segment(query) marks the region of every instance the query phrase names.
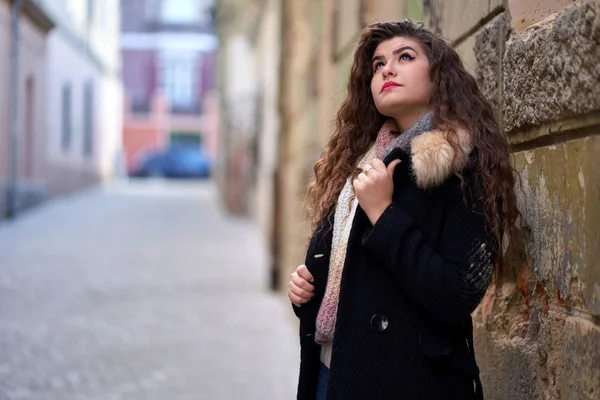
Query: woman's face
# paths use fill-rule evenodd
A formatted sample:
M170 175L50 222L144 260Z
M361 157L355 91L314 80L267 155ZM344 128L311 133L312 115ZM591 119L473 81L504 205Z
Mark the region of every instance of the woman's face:
M400 114L411 113L419 113L428 107L431 93L431 87L429 61L419 42L407 37L395 37L380 43L376 49L372 61L373 76L371 83L371 91L376 107L381 114L390 117L396 117Z

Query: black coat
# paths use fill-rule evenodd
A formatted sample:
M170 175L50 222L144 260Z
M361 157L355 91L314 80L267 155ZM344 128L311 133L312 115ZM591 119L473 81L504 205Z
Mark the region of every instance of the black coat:
M412 141L412 156L397 148L384 160L386 165L395 158L401 160L394 173L393 201L373 227L362 209L358 207L350 234L342 279L326 400L433 399L474 399L482 397L477 366L473 355L471 313L479 303L489 284L497 247L493 236L487 231L476 177L467 165L470 148L468 140L460 142L463 150L456 158L439 130L423 134ZM325 291L332 240L332 225L324 221L323 228L311 239L304 262L315 279L315 296L309 302L294 310L300 319L301 363L297 399L302 400L315 400L321 347L314 340L316 317ZM460 170L465 181L464 188L455 173Z

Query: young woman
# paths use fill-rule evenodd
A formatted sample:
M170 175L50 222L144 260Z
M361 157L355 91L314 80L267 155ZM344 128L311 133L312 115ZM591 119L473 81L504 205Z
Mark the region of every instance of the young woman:
M351 69L346 98L338 113L335 131L315 168L315 179L308 191L308 210L314 228L304 263L291 276L288 294L300 319L301 360L298 399L356 400L385 399L482 399L482 390L473 350L471 314L489 286L494 268L499 277L502 236L510 232L519 214L516 205L513 170L509 162L509 149L488 102L484 99L472 77L466 72L456 52L438 36L409 21L376 24L369 26L360 38Z

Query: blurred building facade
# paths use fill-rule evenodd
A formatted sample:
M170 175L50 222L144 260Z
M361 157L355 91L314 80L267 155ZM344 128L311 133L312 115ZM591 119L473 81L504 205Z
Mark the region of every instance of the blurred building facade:
M14 158L17 176L16 201L25 207L40 201L45 197L44 176L44 164L47 146L45 101L46 71L48 35L55 25L46 12L32 2L21 9L18 50L20 64L17 87L18 93L16 100L12 89L12 62L11 47L13 39L11 30L12 18L12 1L0 1L0 50L3 62L0 68L0 139L0 150L3 154L0 158L0 218L4 217L8 210L7 198ZM17 140L16 153L14 155L11 137L12 119L16 104L21 134Z
M10 47L13 37L11 33L11 8L15 1L2 0L0 4L0 16L2 23L0 33L0 48L5 59L0 85L6 107L2 107L0 113L0 149L5 156L0 157L0 186L5 187L10 178L11 159L15 157L17 168L17 208L23 209L50 196L68 193L109 178L118 170L121 147L122 95L120 69L118 0L95 1L63 0L20 0L21 16L18 29L18 114L16 155L9 137L13 95L10 89L11 58ZM2 193L0 214L4 215L7 208L6 195Z
M214 89L217 39L213 28L211 0L124 0L120 5L123 19L121 45L123 61L124 84L126 92L124 108L125 116L123 139L128 167L138 157L148 151L179 144L204 147L208 154L214 159L217 147L218 98Z
M48 165L46 170L50 193L65 193L101 181L110 179L119 168L122 147L120 140L122 125L122 86L119 44L119 0L94 1L62 0L36 0L46 10L57 24L48 39L47 86L46 100L47 104Z
M505 243L506 259L504 284L491 288L474 315L477 354L487 399L593 399L600 391L600 371L597 360L600 356L600 266L596 261L600 255L600 175L593 161L600 148L600 70L596 67L600 54L600 4L595 0L490 0L221 0L216 11L220 44L221 138L219 185L223 202L231 212L251 215L260 225L270 252L275 286L284 289L290 274L303 260L308 231L302 207L306 186L312 177L312 168L332 131L332 122L344 93L354 46L362 28L372 22L407 18L423 21L428 28L440 33L456 48L469 72L475 76L485 96L491 101L512 148L515 167L523 180L518 199L525 218L525 247Z

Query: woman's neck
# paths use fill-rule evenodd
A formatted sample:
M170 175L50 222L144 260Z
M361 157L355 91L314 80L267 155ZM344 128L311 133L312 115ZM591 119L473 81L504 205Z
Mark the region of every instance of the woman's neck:
M398 116L395 116L394 118L398 127L399 131L403 133L409 129L419 121L423 117L431 111L428 109L419 109L421 110L410 112L405 112Z

